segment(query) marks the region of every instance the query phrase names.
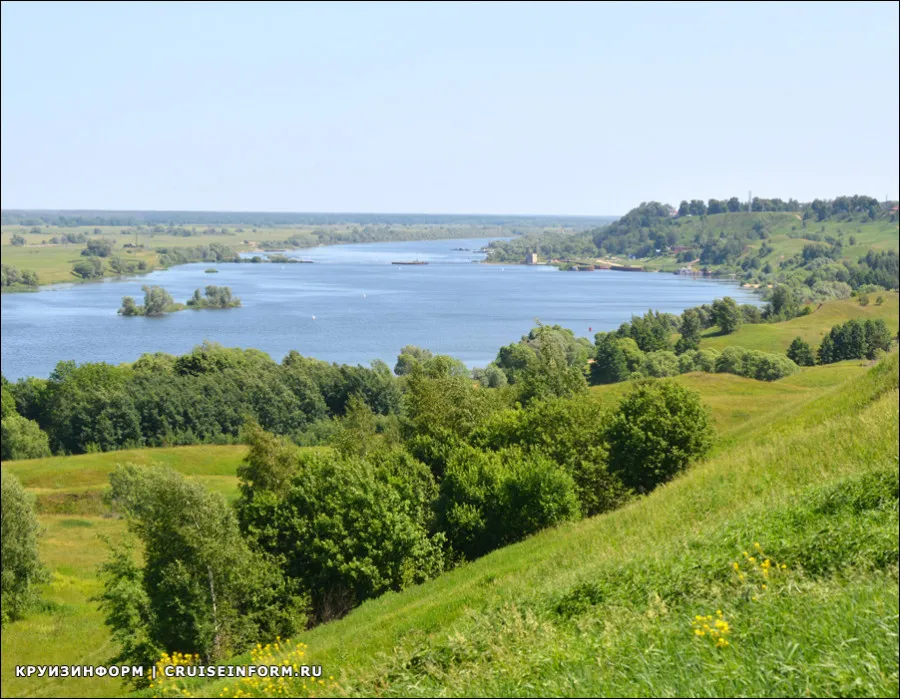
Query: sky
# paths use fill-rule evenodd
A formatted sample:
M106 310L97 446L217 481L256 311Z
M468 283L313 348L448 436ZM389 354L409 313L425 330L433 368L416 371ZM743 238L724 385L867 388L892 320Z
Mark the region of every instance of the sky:
M756 196L808 200L850 194L898 198L900 71L898 3L368 3L76 3L2 2L2 187L1 208L620 215L641 202Z

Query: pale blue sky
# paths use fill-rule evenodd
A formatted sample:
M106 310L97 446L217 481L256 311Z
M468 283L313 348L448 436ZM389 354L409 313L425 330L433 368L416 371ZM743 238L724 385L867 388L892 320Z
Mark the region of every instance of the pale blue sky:
M898 3L656 4L514 4L63 3L4 2L2 12L2 208L18 208L620 214L642 201L755 195L806 200L851 193L898 197L898 82Z

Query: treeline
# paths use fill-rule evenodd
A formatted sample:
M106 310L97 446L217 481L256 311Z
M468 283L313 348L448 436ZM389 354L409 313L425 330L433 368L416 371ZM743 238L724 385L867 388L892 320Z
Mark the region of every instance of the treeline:
M841 230L828 234L823 224L818 231L809 229L823 210L826 218L850 221L855 215L862 223L875 218L896 221L898 213L884 209L870 197L854 196L803 207L802 220L792 223L789 235L811 239L802 252L785 259L771 260L774 249L768 241L771 235L771 219L726 214L718 221L707 217L707 213L691 214L691 202L686 202L688 214L675 216L668 206L656 202L644 203L610 225L583 234L529 235L512 240L491 242L488 260L500 262L522 262L530 251L545 259L590 260L612 256L647 258L672 255L681 263L699 263L698 270L732 273L750 282L790 285L806 300L823 300L848 297L853 290L865 285L877 285L886 289L900 287L896 250L873 251L855 260L846 259L844 248L857 244L855 233ZM696 199L693 211L709 210L709 206ZM715 211L720 208L713 199Z
M134 211L69 211L13 210L0 211L0 224L30 226L50 225L61 226L119 226L158 225L172 227L193 225L253 225L257 226L302 225L392 224L399 225L459 225L545 227L562 226L581 230L602 225L613 219L613 216L485 215L462 214L342 213L236 212Z
M859 359L874 360L891 349L894 339L885 322L880 319L852 319L842 324L834 325L815 351L807 342L800 337L796 337L787 351L787 356L797 364L803 366L812 366L816 364L827 364L846 360Z
M16 267L12 265L3 264L0 268L0 287L4 290L13 290L17 288L36 288L39 283L37 274L31 270L20 270Z
M210 243L212 244L189 247L159 247L155 249L161 266L166 267L193 262L226 262L238 260L239 256L230 246L219 243Z

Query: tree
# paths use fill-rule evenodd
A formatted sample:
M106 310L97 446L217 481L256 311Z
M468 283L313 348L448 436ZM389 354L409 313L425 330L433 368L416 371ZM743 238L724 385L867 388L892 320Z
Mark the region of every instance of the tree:
M485 452L467 446L459 450L451 457L442 481L438 508L440 525L454 551L461 553L471 560L502 546L515 542L546 527L577 518L580 514L572 478L547 457L534 452L527 454L517 449L498 452Z
M570 396L586 390L587 384L585 373L587 356L580 353L571 354L567 335L561 332L561 328L542 325L532 331L535 360L528 364L519 379L520 397L526 403L534 398L561 397Z
M787 357L800 366L813 366L815 363L815 358L812 349L808 343L798 336L793 341L787 351Z
M39 558L38 551L38 536L40 528L31 500L16 477L5 468L0 471L0 625L21 618L35 597L35 587L47 579L47 573Z
M144 314L148 316L156 316L165 313L169 306L173 305L174 301L170 294L163 288L159 286L155 286L143 285L142 289L145 295L144 300Z
M126 517L129 531L143 546L143 566L138 566L129 552L119 546L101 570L104 587L98 601L120 649L113 661L149 665L157 661L161 651L197 654L208 664L244 651L253 643L294 632L303 621L303 601L267 557L251 551L241 536L235 514L224 498L169 468L128 465L117 467L110 475L109 503Z
M675 346L675 352L679 355L688 350L698 350L702 330L701 321L699 314L695 309L687 309L682 313L680 330L681 336Z
M37 422L15 414L2 418L2 443L0 443L0 456L1 460L29 459L45 457L51 454L47 433L41 430Z
M607 384L620 382L626 380L630 373L627 363L625 353L619 343L619 339L613 333L606 333L598 344L594 361L591 365L591 383L596 384Z
M423 362L434 356L430 350L413 345L406 345L401 350L394 368L394 373L399 376L410 374L414 364Z
M136 304L134 298L129 296L122 297L122 304L118 312L120 314L124 316L131 316L140 315L142 311Z
M104 265L101 259L94 257L89 258L78 262L73 265L73 274L84 279L102 278L104 271Z
M311 595L314 618L319 622L340 617L362 601L390 590L399 590L435 576L444 570L443 535L430 535L431 504L437 489L429 469L399 450L365 459L329 454L302 454L288 490L281 496L274 493L265 494L253 487L253 501L247 499L248 488L244 485L238 507L244 530L257 547L282 560L285 574Z
M15 246L23 246L26 244L26 240L23 236L18 234L14 234L10 239L10 245Z
M112 253L114 245L113 241L100 238L88 240L85 248L81 254L85 256L109 257Z
M743 321L743 314L735 301L730 297L723 297L725 298L715 300L712 307L713 317L722 334L730 334L736 331L741 325Z
M610 470L619 476L625 485L640 493L648 492L658 485L669 480L694 460L704 455L711 445L712 431L710 426L708 409L702 404L698 393L688 389L669 379L639 381L622 402L610 422L605 433L608 445Z

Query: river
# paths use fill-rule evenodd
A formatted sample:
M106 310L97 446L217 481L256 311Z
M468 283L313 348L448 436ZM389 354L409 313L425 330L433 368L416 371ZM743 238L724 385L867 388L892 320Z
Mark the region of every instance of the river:
M676 313L729 294L739 303L758 303L758 297L734 284L672 275L606 271L564 272L545 266L478 264L485 256L477 252L490 239L462 239L341 245L292 251L288 255L313 260L316 264L187 264L133 278L48 287L34 293L3 294L2 301L2 372L10 381L25 376L47 377L58 361L129 363L145 352L183 353L205 340L232 346L261 349L279 361L290 350L332 362L357 364L382 358L392 366L401 347L410 343L462 359L469 366L486 366L502 345L515 342L536 323L564 325L583 337L614 328L649 309ZM184 311L157 318L117 316L122 297L130 294L141 304L143 284L161 284L178 301L185 302L195 290L209 284L230 286L243 303L241 309ZM427 260L428 265L396 266L392 260ZM219 274L204 273L213 265Z

